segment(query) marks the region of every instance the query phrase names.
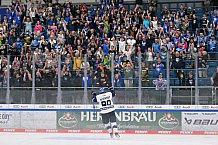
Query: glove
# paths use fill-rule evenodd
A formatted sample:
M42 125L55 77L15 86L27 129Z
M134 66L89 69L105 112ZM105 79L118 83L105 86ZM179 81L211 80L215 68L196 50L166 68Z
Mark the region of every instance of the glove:
M94 96L97 94L95 93L97 92L93 91L90 93Z
M113 86L109 87L108 86L108 90L111 90L109 91L114 90Z

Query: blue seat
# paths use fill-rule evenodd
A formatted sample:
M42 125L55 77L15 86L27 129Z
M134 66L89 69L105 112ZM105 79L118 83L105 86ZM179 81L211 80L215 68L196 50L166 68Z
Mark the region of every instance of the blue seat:
M153 78L154 74L153 70L148 70L148 74L149 78Z
M216 67L209 67L207 71L208 77L211 77L215 71Z
M208 61L209 68L210 67L216 67L217 66L217 62L215 61Z
M206 86L207 84L205 79L200 79L202 78L198 79L198 85L201 86Z
M173 78L175 77L175 71L174 70L170 70L170 77Z

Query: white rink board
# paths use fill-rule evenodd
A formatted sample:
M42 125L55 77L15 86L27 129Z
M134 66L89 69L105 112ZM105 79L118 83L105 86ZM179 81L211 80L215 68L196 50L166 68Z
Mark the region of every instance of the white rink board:
M48 129L55 129L56 127L56 112L54 111L0 111L0 128L22 128L35 129L39 128Z

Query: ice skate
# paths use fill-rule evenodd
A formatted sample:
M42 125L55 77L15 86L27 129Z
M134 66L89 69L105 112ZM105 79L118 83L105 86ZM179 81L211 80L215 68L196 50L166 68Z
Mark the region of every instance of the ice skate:
M118 138L120 138L120 135L117 133L115 133L115 137Z
M111 139L115 138L114 137L113 133L110 133L110 134Z

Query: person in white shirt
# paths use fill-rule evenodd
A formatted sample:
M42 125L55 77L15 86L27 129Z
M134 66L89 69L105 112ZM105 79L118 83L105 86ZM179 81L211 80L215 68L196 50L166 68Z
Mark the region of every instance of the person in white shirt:
M125 51L126 43L126 42L122 36L120 39L120 41L118 41L119 47L119 53L120 51L124 52Z
M100 112L102 116L102 121L109 133L112 139L115 134L115 137L119 138L118 130L116 121L115 110L112 98L115 96L115 92L113 87L109 87L108 90L111 92L107 92L106 93L105 88L100 88L100 92L97 96L97 93L94 91L92 91L92 102L98 102L100 107Z
M127 40L127 44L130 45L131 49L130 47L131 51L136 43L136 41L133 36L130 36L130 39Z

